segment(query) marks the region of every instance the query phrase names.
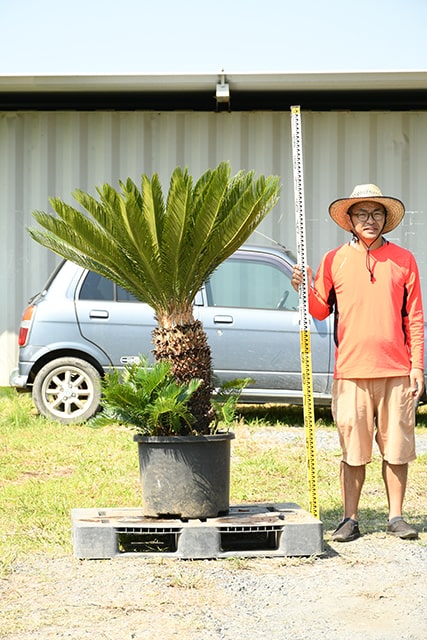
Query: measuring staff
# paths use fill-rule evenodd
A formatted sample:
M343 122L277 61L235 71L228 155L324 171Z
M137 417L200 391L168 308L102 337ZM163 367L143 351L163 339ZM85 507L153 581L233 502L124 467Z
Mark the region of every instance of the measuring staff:
M291 115L292 147L294 181L297 257L303 276L303 281L299 288L300 334L301 364L303 391L303 406L306 440L306 452L308 472L308 480L310 499L310 512L314 517L319 518L315 440L314 413L310 329L310 324L308 308L308 288L306 254L303 168L300 106L291 106Z

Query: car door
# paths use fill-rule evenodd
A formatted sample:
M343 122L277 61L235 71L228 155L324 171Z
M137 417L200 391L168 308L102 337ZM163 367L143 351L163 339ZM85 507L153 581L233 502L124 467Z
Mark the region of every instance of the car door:
M153 310L149 305L139 302L129 292L105 278L91 271L85 273L76 293L75 302L77 318L82 336L94 343L105 352L113 365L119 368L133 361L140 355L150 356L153 348L151 340L151 333L156 324Z
M239 251L217 268L205 286L206 305L197 311L207 333L213 356L213 366L219 382L237 377L251 377L256 381L246 393L260 399L264 396L277 399L300 397L302 391L298 295L291 285L292 265L283 258L267 252ZM327 393L330 380L331 348L331 324L329 320L322 322L311 320L311 343L313 370L313 393L320 395Z

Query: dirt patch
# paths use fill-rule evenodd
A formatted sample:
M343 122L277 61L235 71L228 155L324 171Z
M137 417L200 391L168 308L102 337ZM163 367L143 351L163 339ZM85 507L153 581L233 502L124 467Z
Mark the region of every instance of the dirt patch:
M304 640L309 638L333 640L362 637L366 640L422 640L427 634L426 580L427 534L423 533L418 541L403 541L376 532L346 545L332 543L326 535L326 554L316 558L266 558L190 561L171 559L128 557L104 561L79 561L71 557L51 558L37 556L16 565L13 573L1 580L0 637L9 640L51 639L150 640L157 638L190 640L254 640L259 638Z

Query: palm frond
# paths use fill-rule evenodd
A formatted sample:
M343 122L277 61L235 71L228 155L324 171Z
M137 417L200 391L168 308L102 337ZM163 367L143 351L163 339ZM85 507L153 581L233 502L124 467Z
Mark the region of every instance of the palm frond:
M228 257L244 243L277 202L279 189L279 178L273 177L266 180L261 176L256 182L251 184L244 181L229 193L227 198L222 204L220 220L211 237L210 246L210 253L217 256L217 266Z
M218 216L221 210L221 203L227 190L230 170L226 163L221 163L215 171L210 172L207 180L203 175L196 185L193 206L192 222L186 242L193 248L191 257L186 260L183 255L183 267L181 276L183 287L193 289L194 295L202 285L206 278L204 273L203 260L206 254L212 255L209 249L213 231L218 223Z
M192 179L187 170L183 171L179 167L172 173L166 206L166 214L160 244L162 263L162 269L166 279L174 283L174 291L170 292L176 297L180 295L180 285L182 281L182 275L181 270L188 255L188 229L191 225L192 203Z
M230 168L228 162L222 162L214 170L208 169L194 184L187 170L177 167L172 174L166 204L158 175L142 176L140 190L129 177L126 182L120 182L121 193L107 183L97 189L99 200L78 189L72 194L84 212L56 198L49 199L56 216L39 211L34 211L34 217L43 229L28 229L33 239L65 258L110 278L153 307L158 318L164 318L170 326L174 319L191 316L191 306L197 291L219 265L247 240L256 227L276 203L279 191L279 181L277 177L255 179L253 172L240 172L230 179Z
M171 362L161 361L150 367L146 359L141 356L141 361L128 366L121 375L116 369L108 373L102 382L103 397L101 401L102 412L90 421L90 426L101 427L113 423L117 423L128 426L143 435L164 435L173 433L177 434L190 431L195 419L189 408L189 401L200 386L202 381L194 378L187 383L178 383L174 378L171 372Z

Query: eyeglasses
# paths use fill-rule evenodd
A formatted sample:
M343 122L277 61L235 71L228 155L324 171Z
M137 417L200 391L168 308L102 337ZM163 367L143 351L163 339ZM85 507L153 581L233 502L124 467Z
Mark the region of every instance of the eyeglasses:
M353 213L350 214L351 217L355 217L357 218L359 222L367 222L370 216L376 222L381 222L385 216L385 212L380 211L376 211L372 213L365 212Z

